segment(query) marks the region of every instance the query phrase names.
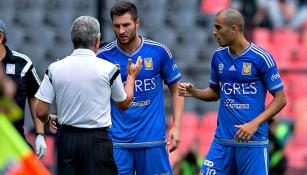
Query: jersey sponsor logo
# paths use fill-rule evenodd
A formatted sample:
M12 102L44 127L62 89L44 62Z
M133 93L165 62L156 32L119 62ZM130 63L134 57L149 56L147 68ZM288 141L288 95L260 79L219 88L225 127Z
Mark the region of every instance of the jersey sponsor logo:
M251 75L251 63L248 63L244 62L243 64L242 71L242 75Z
M214 162L209 160L205 159L203 164L209 167L213 167L214 166Z
M218 66L219 72L221 74L224 68L224 64L222 63L221 62Z
M138 102L133 101L131 102L131 106L146 106L150 104L151 100L145 100L143 101L136 101Z
M233 104L233 101L235 100L231 99L226 99L224 105L224 106L229 107L235 109L249 109L249 104Z
M227 95L234 94L244 94L242 95L256 94L257 92L256 84L255 82L253 83L224 83L220 82L220 89Z
M135 87L135 92L140 92L153 90L155 89L157 85L156 84L156 79L154 78L150 78L152 79L135 80L135 85L134 89ZM127 82L122 83L125 85L126 83Z
M156 87L155 78L150 78L152 79L135 80L135 91L137 92L141 91L139 92L154 90Z
M153 70L153 62L152 57L147 57L149 58L144 58L145 71L146 70Z
M236 69L234 65L233 65L227 70L232 71L236 71Z
M14 76L15 72L15 64L7 64L6 67L6 74L13 74Z
M175 70L178 68L177 64L173 64L172 69Z
M271 79L273 81L274 81L280 78L280 74L278 73L274 74L272 74Z

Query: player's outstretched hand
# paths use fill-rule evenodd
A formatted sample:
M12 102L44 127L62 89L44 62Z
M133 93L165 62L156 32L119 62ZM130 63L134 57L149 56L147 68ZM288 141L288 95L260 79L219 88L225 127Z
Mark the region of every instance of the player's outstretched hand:
M193 96L193 94L195 90L195 88L193 84L189 83L179 83L177 87L178 88L178 92L179 96L188 97Z
M141 69L142 65L142 59L140 55L137 60L136 64L133 64L131 59L128 59L127 74L134 77L138 77L137 76Z

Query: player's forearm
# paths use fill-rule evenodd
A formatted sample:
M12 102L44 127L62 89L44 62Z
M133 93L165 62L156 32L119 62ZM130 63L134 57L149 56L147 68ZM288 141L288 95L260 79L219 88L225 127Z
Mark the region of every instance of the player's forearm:
M172 94L172 103L173 119L173 126L179 128L181 127L181 121L184 109L184 98L177 95L177 93L173 93L175 94Z
M267 121L273 118L277 113L281 111L286 104L286 98L283 90L274 94L274 98L273 99L267 107L264 112L263 112L257 117L253 120L258 126Z
M44 131L44 123L38 119L38 118L35 112L35 108L37 104L37 100L38 101L35 97L31 98L28 99L29 105L30 110L32 118L36 131L36 132L43 133Z
M201 100L206 101L215 101L219 100L219 94L211 88L209 86L208 88L202 89L195 89L192 94L192 96Z
M47 124L49 121L48 110L49 112L49 105L51 105L47 103L40 100L38 100L35 110L35 113L37 117L42 123Z
M123 101L123 106L127 109L130 105L133 99L134 93L134 84L135 78L133 76L129 75L128 74L127 79L125 85L125 89L127 96L124 102Z

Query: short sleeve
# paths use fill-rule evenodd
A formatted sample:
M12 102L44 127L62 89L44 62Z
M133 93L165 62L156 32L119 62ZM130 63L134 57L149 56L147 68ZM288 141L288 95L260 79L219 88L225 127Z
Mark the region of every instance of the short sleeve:
M50 104L52 103L55 97L55 93L53 85L52 85L50 77L46 74L45 73L44 78L36 94L35 93L35 97L42 101L43 101Z
M274 93L283 89L283 84L280 76L279 71L275 62L271 55L270 55L267 53L266 53L261 56L260 55L260 60L258 65L257 63L258 69L259 71L260 69L261 78L262 76L266 87L271 94L275 94Z
M219 83L218 72L217 68L218 70L218 65L216 63L216 53L215 53L212 58L211 65L211 73L209 85L212 89L219 90Z
M178 67L175 61L172 56L171 52L169 50L165 45L164 47L162 47L161 55L162 63L161 61L162 70L161 75L162 73L162 78L166 84L172 84L180 80L181 79L181 75Z
M25 75L25 79L26 87L27 97L32 98L30 97L34 97L35 94L39 88L41 82L39 77L33 65L31 65L30 69L28 71Z
M120 102L125 100L127 96L126 91L125 93L124 85L123 85L119 70L115 65L114 67L111 71L109 75L109 79L111 88L111 98L115 101Z

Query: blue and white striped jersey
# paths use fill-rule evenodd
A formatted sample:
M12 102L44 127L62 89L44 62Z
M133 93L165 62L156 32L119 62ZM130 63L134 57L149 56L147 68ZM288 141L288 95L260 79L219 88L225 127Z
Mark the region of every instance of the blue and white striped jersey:
M137 50L131 54L124 51L117 45L117 41L114 41L106 45L98 51L97 56L113 63L119 67L123 82L125 83L127 77L126 70L128 58L131 58L134 64L139 56L141 56L143 60L143 65L140 72L135 81L134 98L128 110L122 111L117 107L113 101L111 110L113 126L110 130L110 135L114 144L114 147L131 147L135 148L140 147L149 147L167 144L166 143L166 129L163 94L163 83L170 84L177 82L181 79L181 75L173 57L168 48L164 45L154 41L141 37L142 40L141 44Z
M233 125L238 125L246 123L257 117L260 113L264 112L266 95L267 89L270 93L274 93L283 89L283 85L275 62L270 54L255 44L251 43L249 47L245 51L238 55L232 55L227 47L219 49L213 55L211 66L212 72L211 74L210 87L219 91L220 93L220 106L218 114L218 123L215 135L216 138L225 144L232 145L240 145L242 144L233 140L236 132L238 129ZM245 143L242 145L262 145L267 144L268 136L268 123L263 123L258 129L251 139L247 144Z

